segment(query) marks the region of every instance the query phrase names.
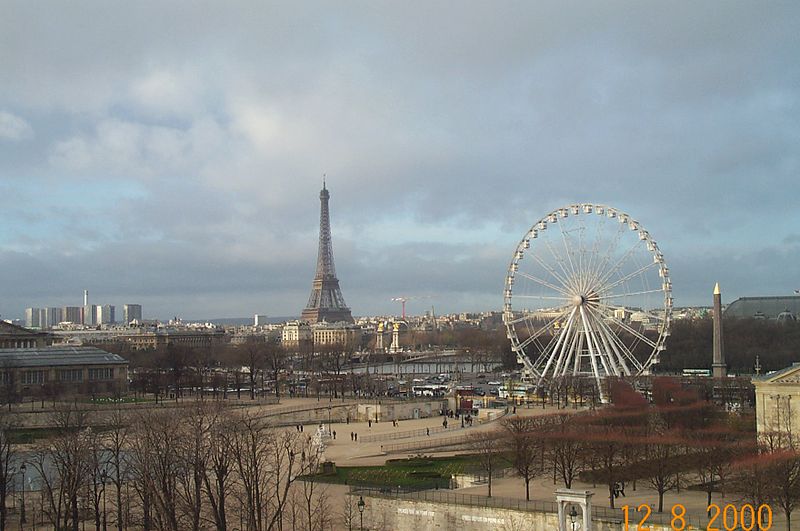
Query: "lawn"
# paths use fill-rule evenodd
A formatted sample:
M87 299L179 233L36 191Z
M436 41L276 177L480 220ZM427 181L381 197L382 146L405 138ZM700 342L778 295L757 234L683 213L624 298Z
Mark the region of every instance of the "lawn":
M318 474L313 477L318 481L323 482L362 486L410 489L449 488L451 476L458 474L481 474L477 458L473 455L461 455L446 457L429 457L420 455L412 458L389 460L384 466L337 467L335 474ZM500 467L508 465L504 463L499 463Z

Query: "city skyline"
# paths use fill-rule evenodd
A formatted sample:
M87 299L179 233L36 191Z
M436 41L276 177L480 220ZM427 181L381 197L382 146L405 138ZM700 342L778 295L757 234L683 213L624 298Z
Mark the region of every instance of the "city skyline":
M800 147L800 68L795 58L800 7L792 2L758 5L705 2L682 5L621 3L610 6L543 2L497 7L468 2L457 12L447 3L426 4L424 10L397 4L285 5L241 2L229 5L35 4L11 2L0 22L0 66L6 75L0 91L0 267L6 279L0 292L0 316L21 319L27 306L79 306L84 287L99 301L137 301L156 319L299 315L316 265L319 189L327 172L339 280L353 315L400 314L396 297L429 296L408 302L408 313L501 310L503 280L517 242L541 215L574 202L591 201L623 209L639 220L658 241L670 269L676 306L707 305L712 287L719 281L726 304L741 296L790 295L800 286L800 214L795 206Z

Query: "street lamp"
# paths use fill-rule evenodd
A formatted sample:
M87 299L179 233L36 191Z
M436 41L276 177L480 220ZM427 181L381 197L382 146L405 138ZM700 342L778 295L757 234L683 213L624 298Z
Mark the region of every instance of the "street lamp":
M360 531L363 531L363 512L365 507L365 503L362 496L361 495L357 505L360 513Z
M20 520L20 524L26 523L25 502L25 477L26 465L23 463L20 467L20 472L22 476L22 494L21 501Z
M578 515L577 511L574 505L572 505L569 514L571 525L571 527L572 531L576 531L576 526L577 524L576 519Z
M329 405L327 409L328 409L328 420L329 436L332 436L331 417L331 406Z
M106 486L107 474L105 470L102 470L100 476L101 480L103 487L102 486L103 500L103 531L107 531L107 521L106 498Z

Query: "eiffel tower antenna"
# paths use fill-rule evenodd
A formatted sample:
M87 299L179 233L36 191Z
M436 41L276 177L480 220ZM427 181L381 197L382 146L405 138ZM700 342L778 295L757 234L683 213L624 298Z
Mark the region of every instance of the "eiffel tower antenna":
M320 193L321 200L319 242L317 265L315 277L312 283L312 290L306 307L302 313L301 319L310 323L327 322L353 322L352 315L343 298L336 275L333 256L329 211L329 202L330 194L326 187L326 175L323 173L323 187Z

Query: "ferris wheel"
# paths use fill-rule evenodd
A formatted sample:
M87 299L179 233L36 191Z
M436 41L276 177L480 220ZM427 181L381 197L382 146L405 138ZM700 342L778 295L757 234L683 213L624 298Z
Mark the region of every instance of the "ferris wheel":
M665 338L669 336L673 301L669 270L656 243L639 222L620 210L602 205L580 203L557 209L536 222L517 245L505 281L503 318L512 347L522 365L524 378L536 383L537 390L554 380L565 377L593 377L604 402L602 379L609 376L624 377L648 374L664 349Z

